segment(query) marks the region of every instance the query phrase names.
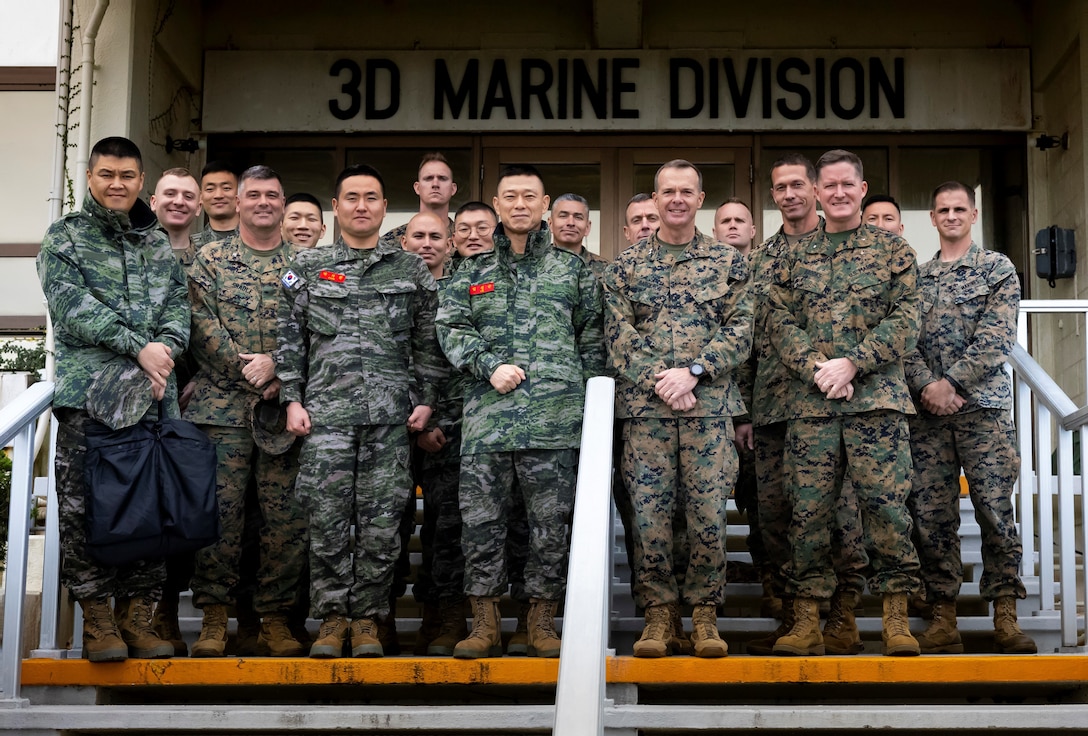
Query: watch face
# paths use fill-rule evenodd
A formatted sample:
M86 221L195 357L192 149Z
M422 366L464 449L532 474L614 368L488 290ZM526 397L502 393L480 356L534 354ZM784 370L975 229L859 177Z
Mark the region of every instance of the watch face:
M703 375L704 371L703 367L699 364L692 364L689 369L690 373L694 376L698 377Z

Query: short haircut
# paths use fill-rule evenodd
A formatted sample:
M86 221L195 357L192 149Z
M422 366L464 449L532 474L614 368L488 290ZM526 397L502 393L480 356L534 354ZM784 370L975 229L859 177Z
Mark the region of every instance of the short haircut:
M520 176L529 176L537 178L541 183L542 189L546 190L543 178L539 170L534 166L530 164L509 164L501 167L496 185L501 185L502 180L509 177Z
M104 138L95 143L91 150L88 163L88 168L93 168L100 156L108 156L118 158L131 158L137 161L139 173L144 171L141 152L137 145L129 139L118 136Z
M625 211L633 204L652 200L652 197L649 193L641 192L636 194L630 199L625 207Z
M318 211L323 211L323 207L319 199L315 196L306 192L300 192L292 195L285 200L285 208L297 202L303 202L311 204L317 207Z
M864 180L864 168L860 157L852 152L842 149L832 149L821 156L817 161L815 165L816 173L818 178L821 171L828 166L844 162L853 165L858 175L859 179Z
M496 211L489 205L481 201L469 201L458 208L455 213L454 217L454 221L464 213L478 211L488 213L496 224L498 223L498 217Z
M901 208L898 202L891 195L883 194L873 194L865 199L862 206L862 213L872 204L883 203L889 203L893 205L897 211L901 214Z
M188 168L182 167L174 167L163 171L160 178L168 176L184 177L195 178Z
M586 198L577 194L568 192L559 196L553 201L552 206L553 211L560 202L569 201L575 202L580 204L586 208L587 214L591 208Z
M259 164L248 168L240 175L238 189L240 193L244 188L245 182L250 180L263 181L276 180L283 189L283 183L281 178L270 166Z
M716 212L726 205L731 204L742 205L747 211L754 225L754 217L750 205L743 200L737 197L729 197L722 202L716 209L715 212Z
M229 173L237 180L239 177L238 167L227 161L223 160L214 160L207 163L201 171L201 179L210 174L217 173Z
M937 196L945 192L960 191L965 193L972 208L976 208L976 200L974 190L962 182L958 181L948 181L935 188L931 197L931 209L935 209L936 200Z
M816 182L817 174L815 166L808 157L798 152L790 152L785 154L775 161L771 166L771 171L783 166L800 166L804 167L807 178L812 182Z
M699 191L703 191L703 179L701 171L695 165L688 161L683 159L674 159L663 164L656 172L654 178L654 190L656 191L658 187L658 179L661 172L666 169L690 169L696 172L698 179L698 187Z
M385 184L383 177L377 169L367 164L355 164L347 167L341 171L336 180L334 189L335 193L335 197L339 198L342 184L346 179L357 176L368 176L374 178L378 181L381 193L384 199Z
M422 158L417 171L417 178L423 167L428 163L435 162L439 162L447 166L450 170L452 176L452 167L445 155L440 152L427 152Z

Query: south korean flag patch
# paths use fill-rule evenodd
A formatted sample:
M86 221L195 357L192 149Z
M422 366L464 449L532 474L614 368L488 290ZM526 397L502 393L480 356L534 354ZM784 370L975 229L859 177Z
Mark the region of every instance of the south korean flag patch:
M300 282L300 278L294 271L289 269L281 276L281 282L285 288L289 290L298 288Z

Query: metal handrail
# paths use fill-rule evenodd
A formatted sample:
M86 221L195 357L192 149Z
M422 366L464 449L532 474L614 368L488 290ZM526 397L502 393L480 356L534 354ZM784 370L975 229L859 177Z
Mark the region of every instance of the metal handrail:
M24 707L29 703L20 697L23 610L25 601L30 523L30 505L33 487L34 443L37 418L52 404L55 388L53 382L35 383L0 412L0 447L13 443L6 580L3 648L0 652L0 707Z
M612 455L615 381L606 377L595 377L588 380L584 408L577 486L572 526L565 605L564 619L553 731L553 736L590 736L603 734L603 711L606 675L605 649L608 641L608 622L611 575L610 550L613 543L611 509Z

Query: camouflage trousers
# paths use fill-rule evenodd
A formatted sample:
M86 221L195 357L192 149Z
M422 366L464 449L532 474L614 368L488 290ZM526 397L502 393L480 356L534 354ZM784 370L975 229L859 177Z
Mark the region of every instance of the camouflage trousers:
M524 569L524 596L559 601L564 594L570 538L570 521L577 478L577 451L573 449L556 450L524 450L463 455L461 465L459 504L462 521L462 543L465 559L465 594L471 596L497 596L504 593L512 572L508 541L510 519L515 515L518 494L523 501L528 527L528 548Z
M388 616L393 570L401 548L400 525L409 493L412 489L409 466L409 444L406 426L400 424L347 427L314 427L303 443L296 491L309 519L310 539L311 613L321 620L337 613L353 619Z
M722 600L726 569L724 499L732 489L737 475L737 453L732 441L733 429L730 417L673 419L627 419L624 426L623 477L631 499L637 533L634 540L635 554L632 560L632 591L636 604L643 607L679 602L691 604L719 604ZM686 521L685 531L679 533L686 538L686 571L680 583L675 576L677 567L674 518L679 512Z
M963 576L959 532L960 470L962 466L982 538L983 572L980 581L980 595L988 602L1007 595L1025 599L1026 591L1019 575L1023 547L1015 522L1011 494L1019 472L1020 462L1016 446L1014 426L1008 411L1003 409L983 409L967 413L940 417L925 415L910 419L911 447L914 465L913 487L907 503L914 522L914 538L922 566L927 600L958 596Z
M240 581L246 513L247 489L251 482L255 484L257 501L261 516L256 583L253 593L253 609L260 614L285 612L295 605L300 594L300 580L308 542L306 524L293 490L298 467L298 443L282 455L271 455L257 447L250 431L246 428L201 425L201 429L216 443L218 459L217 478L217 495L221 533L218 542L197 551L192 584L194 604L201 609L210 604L233 604L235 590Z
M869 553L870 571L869 587L873 593L914 593L920 588L918 558L911 540L912 523L905 503L910 490L911 460L907 420L900 412L882 410L835 417L792 419L787 424L784 455L784 477L786 501L793 507L789 535L791 563L787 593L801 597L829 599L837 585L833 556L833 536L840 519L837 510L844 479L848 472L861 516L864 547Z
M754 428L754 462L757 481L757 524L776 593L783 594L787 589L792 555L789 540L789 530L793 513L793 509L786 495L783 477L786 422L780 422ZM832 532L832 555L837 589L864 593L866 578L869 559L865 548L859 506L848 472L843 481L836 508L836 523Z
M433 456L418 450L423 456L418 465L416 480L423 493L423 522L419 531L422 550L422 561L412 593L418 603L434 605L447 605L457 603L464 599L464 556L461 545L462 525L458 499L461 460L457 455L447 456L444 451Z
M95 423L85 411L68 408L58 408L53 411L57 421L57 439L55 459L56 490L58 498L58 519L61 547L61 582L76 600L92 600L114 596L118 598L144 597L158 600L166 575L166 569L162 558L150 559L121 567L104 566L92 560L86 549L85 491L84 470L87 450L85 436L88 426Z

